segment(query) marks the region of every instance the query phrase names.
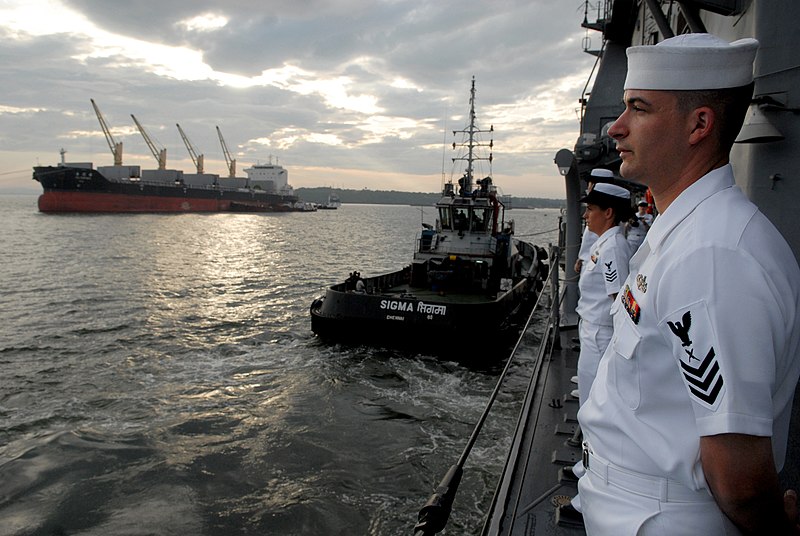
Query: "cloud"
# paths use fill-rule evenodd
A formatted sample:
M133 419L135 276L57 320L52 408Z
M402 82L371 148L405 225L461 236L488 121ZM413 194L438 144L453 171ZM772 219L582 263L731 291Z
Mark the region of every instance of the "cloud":
M276 155L289 170L294 186L330 183L313 170L343 169L341 187L349 187L347 177L371 176L415 189L421 176L437 190L443 158L443 129L458 129L466 116L470 79L476 76L478 119L482 126L495 125L495 171L506 192L521 195L561 196L560 188L536 186L557 173L551 159L557 148L574 145L578 130L576 104L594 59L581 52L580 6L546 0L485 2L374 0L326 1L164 0L157 3L96 0L11 0L0 6L0 74L5 82L0 104L4 165L8 169L30 168L32 154L54 162L62 145L75 160L107 164L111 159L89 99L95 98L114 134L125 144L126 163L150 166L152 158L129 116L133 113L168 150L169 162L187 162L188 155L174 124L178 122L205 156L207 171L224 173L224 163L214 125L220 126L232 151L254 161Z

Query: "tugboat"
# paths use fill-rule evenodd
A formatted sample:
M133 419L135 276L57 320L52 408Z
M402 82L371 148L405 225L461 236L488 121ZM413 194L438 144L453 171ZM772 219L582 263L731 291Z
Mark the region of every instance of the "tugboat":
M336 210L341 206L341 202L339 197L334 193L330 192L327 199L326 203L319 205L318 208L324 210Z
M493 341L505 330L513 313L541 287L541 274L546 272L547 252L529 243L514 238L514 222L505 220L505 204L499 199L491 175L475 181L473 165L476 160L492 160L492 155L482 158L477 157L479 133L491 133L494 129L478 130L475 118L475 81L473 77L470 93L469 122L465 129L453 133L464 133L464 142L452 146L465 148L465 156L452 159L466 161L466 169L455 185L452 180L444 185L441 199L436 204L437 218L435 226L424 223L410 265L390 273L364 278L356 271L348 279L327 289L325 295L311 303L311 328L320 338L366 343L375 341L392 346L419 346L432 351L455 349ZM480 336L465 336L476 324L480 325Z

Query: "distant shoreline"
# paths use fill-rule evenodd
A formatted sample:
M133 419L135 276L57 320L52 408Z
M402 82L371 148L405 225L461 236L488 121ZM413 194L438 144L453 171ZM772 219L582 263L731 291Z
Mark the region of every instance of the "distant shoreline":
M437 193L409 192L395 191L342 189L333 189L343 204L385 204L423 206L432 206L441 198L441 194ZM561 208L565 206L565 200L559 199L524 197L511 196L511 208ZM309 188L303 187L294 189L296 195L305 202L322 203L326 202L328 195L331 191L330 187Z
M344 189L334 189L343 204L380 204L426 206L432 206L440 199L441 195L436 193ZM561 199L522 197L511 196L511 209L561 208L565 206L565 201ZM327 201L331 188L327 187L318 187L312 188L302 187L295 189L295 194L303 201L321 204ZM26 188L0 188L0 195L39 195L41 190Z

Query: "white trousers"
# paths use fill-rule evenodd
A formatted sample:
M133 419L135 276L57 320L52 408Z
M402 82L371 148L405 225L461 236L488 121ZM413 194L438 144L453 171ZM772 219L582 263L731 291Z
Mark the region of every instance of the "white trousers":
M587 536L741 536L740 532L719 508L711 496L704 490L696 492L696 502L690 499L692 492L684 488L683 495L675 499L665 495L660 496L643 494L641 489L625 489L631 479L623 477L615 482L613 471L593 470L591 461L587 472L578 482L581 510L583 514ZM623 470L615 475L625 474Z
M579 325L580 351L577 369L579 397L579 404L581 405L587 400L593 382L596 376L600 360L611 340L613 332L613 327L591 323L581 319Z

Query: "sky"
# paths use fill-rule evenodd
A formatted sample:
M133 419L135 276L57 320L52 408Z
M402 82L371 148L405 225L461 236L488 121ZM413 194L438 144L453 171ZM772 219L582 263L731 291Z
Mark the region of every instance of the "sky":
M123 143L123 164L155 169L156 161L130 116L134 114L158 148L167 148L167 168L196 171L176 125L183 129L197 154L204 154L206 172L228 175L216 125L220 129L241 176L248 165L273 161L287 167L291 186L438 192L444 179L460 176L464 163L453 161L452 143L462 139L451 132L466 127L471 78L476 79L476 113L479 129L494 127L491 170L487 161L479 162L477 173L492 173L500 192L511 196L563 198L565 188L552 159L559 148L573 148L578 135L579 100L595 59L584 52L584 0L158 0L0 0L0 192L41 191L30 175L33 165L56 165L63 147L67 162L93 162L95 166L113 164L113 158L90 100L94 98L115 141Z

